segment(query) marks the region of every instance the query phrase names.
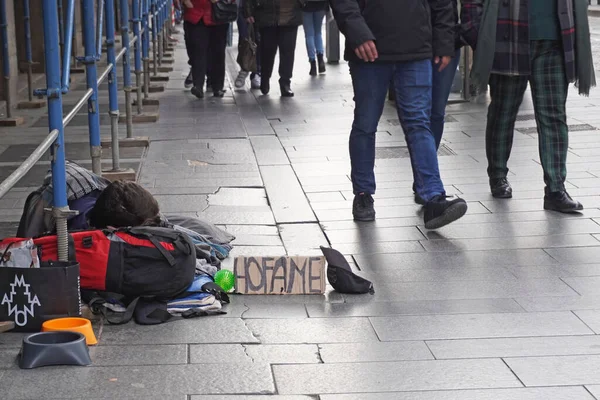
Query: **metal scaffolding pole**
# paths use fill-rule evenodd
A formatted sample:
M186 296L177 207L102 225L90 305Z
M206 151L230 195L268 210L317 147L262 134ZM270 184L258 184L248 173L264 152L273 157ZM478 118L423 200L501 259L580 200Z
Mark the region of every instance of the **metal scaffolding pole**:
M115 12L114 1L108 0L105 4L106 21L105 25L107 61L110 66L110 70L108 74L109 106L109 114L111 121L111 138L112 160L112 172L120 171L119 146L119 130L118 126L119 118L118 90L117 83L116 65L117 65L115 46Z
M132 107L131 94L132 90L130 64L130 47L131 45L129 37L129 4L128 0L120 0L121 31L122 39L122 46L126 49L123 58L123 76L125 97L126 117L127 138L132 138L133 134L132 123L133 125L132 114Z

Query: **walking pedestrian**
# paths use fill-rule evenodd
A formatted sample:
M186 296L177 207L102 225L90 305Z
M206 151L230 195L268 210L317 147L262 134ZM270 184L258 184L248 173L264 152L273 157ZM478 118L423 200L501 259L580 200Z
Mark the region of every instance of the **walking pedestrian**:
M332 9L340 30L346 37L346 48L345 57L349 62L354 92L355 110L349 146L352 170L351 175L354 193L353 212L354 219L358 221L371 221L375 219L374 201L372 197L376 188L374 171L375 153L375 139L378 123L383 111L389 86L391 81L396 95L396 106L410 154L417 185L417 194L425 201L424 220L426 229L437 229L462 217L467 211L467 203L461 198L448 199L439 172L435 140L431 130L432 86L432 65L441 71L449 65L455 52L454 21L452 5L449 0L377 0L373 1L331 0Z
M184 0L182 4L186 7L184 15L184 24L186 48L188 52L188 57L191 62L191 72L193 83L191 91L197 98L203 98L205 77L208 73L214 97L224 97L225 63L225 52L229 25L225 23L217 24L212 17L212 7L211 0Z
M461 55L461 48L466 44L462 38L462 28L459 21L458 0L452 0L455 29L455 52L449 65L441 71L432 64L432 97L431 120L431 130L435 139L436 149L440 146L444 130L446 108L460 59ZM414 199L417 204L425 205L425 201L417 194L417 180L415 175L413 186Z
M319 74L325 73L326 69L324 58L324 47L322 35L322 27L324 18L329 8L328 0L305 0L303 7L303 25L305 36L306 45L310 66L310 70L309 75L316 76L318 71Z
M486 133L487 170L492 195L497 198L512 198L512 188L507 179L509 159L513 141L515 121L528 84L530 83L538 133L539 149L545 184L544 209L567 213L583 210L582 204L572 199L565 187L568 146L568 132L566 109L569 82L575 82L581 95L587 95L595 83L586 0L514 0L509 2L497 0L469 0L470 5L464 9L468 19L475 21L474 26L479 27L472 74L473 82L478 88L483 88L489 81L491 101L489 106Z
M261 92L265 95L270 92L270 79L272 75L276 54L279 49L279 84L282 97L293 97L294 93L291 88L291 80L293 72L298 26L302 25L302 9L299 0L247 0L244 7L245 15L249 23L255 23L259 30L261 41L260 57L261 61Z
M246 71L242 68L239 72L234 84L236 88L240 89L245 86L248 76L250 76L251 86L252 89L259 89L261 80L260 71L260 38L256 31L254 36L257 46L256 58L257 64L257 71L255 72ZM239 0L238 6L240 7L240 11L238 14L237 24L238 30L238 43L241 43L249 37L249 24L244 16L243 9L243 0Z

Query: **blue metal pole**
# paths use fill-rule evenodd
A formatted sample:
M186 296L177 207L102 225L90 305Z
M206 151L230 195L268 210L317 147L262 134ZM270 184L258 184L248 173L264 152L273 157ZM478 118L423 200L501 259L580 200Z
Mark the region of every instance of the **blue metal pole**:
M60 56L57 2L53 0L42 0L46 72L46 82L47 86L49 130L57 130L58 134L55 144L51 149L52 157L51 165L52 171L53 197L53 211L57 226L58 246L58 252L59 260L66 261L68 257L67 219L64 213L68 211L65 158L64 141L63 112L61 86Z
M27 67L28 94L28 99L31 103L33 100L33 91L32 70L33 62L31 40L31 35L30 0L23 0L24 29L25 37L25 47Z
M115 48L115 12L114 1L109 0L104 2L106 21L106 32L107 62L111 65L111 69L108 75L109 103L109 115L111 119L111 145L112 153L113 171L120 171L119 148L119 144L118 123L119 115L118 92L116 68L117 64Z
M133 22L133 29L134 35L137 39L134 46L135 67L137 103L137 113L138 115L142 113L142 57L141 53L142 45L141 28L140 30L141 18L141 0L133 0L132 6Z
M133 138L132 119L132 112L131 93L132 89L130 67L130 49L129 26L129 4L128 0L120 0L122 45L126 50L123 59L123 76L125 97L126 113L126 118L127 138Z
M63 54L62 69L62 90L64 95L68 92L70 84L70 77L71 57L73 37L75 18L74 20L75 0L68 0L66 18L67 16L65 31L64 30L65 40L66 40Z
M158 57L158 65L161 66L164 52L163 43L163 24L164 12L163 14L164 6L164 0L157 0L157 6L158 4L157 13L157 23Z
M61 52L62 55L64 51L65 36L64 31L64 21L63 4L63 0L57 0L58 13L59 23L59 41Z
M157 25L158 21L157 8L157 0L151 0L152 24L152 34L153 68L153 75L157 76L158 72L157 66L158 67L157 61L158 56L157 39Z
M96 49L97 47L96 55L96 59L99 60L102 54L102 28L104 24L103 22L104 4L104 0L98 0L96 13L97 17L96 28ZM110 1L112 0L107 0ZM114 5L113 8L114 10Z
M144 97L145 99L149 98L150 75L149 56L150 39L149 24L148 25L149 17L149 0L142 0L142 13L143 11L142 20L142 26L143 30L142 39L143 66L144 72Z
M8 30L6 10L6 0L0 0L0 26L2 34L2 45L3 67L4 83L6 107L6 118L12 118L12 94L10 88L10 62L9 45Z
M87 88L93 90L93 94L88 101L88 118L90 147L92 162L92 171L100 176L102 172L101 161L101 156L102 152L100 136L100 126L98 104L98 93L96 55L97 57L94 5L94 0L82 0L83 37L84 41L85 55L82 60L86 67L86 76Z

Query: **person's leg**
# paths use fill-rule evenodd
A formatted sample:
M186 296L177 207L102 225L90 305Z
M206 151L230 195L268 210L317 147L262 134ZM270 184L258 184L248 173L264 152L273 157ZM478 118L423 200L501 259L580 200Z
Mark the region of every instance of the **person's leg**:
M450 64L444 70L440 71L438 66L432 62L432 96L431 119L431 130L435 140L436 145L436 149L439 148L444 128L444 122L445 112L453 81L460 58L460 50L457 51ZM413 174L414 178L413 185L413 190L415 194L419 192L417 183L416 174L413 167ZM416 196L415 201L422 205L423 200Z
M192 61L192 53L193 55L192 46L189 30L190 30L190 23L184 20L184 40L188 57L188 64L190 67L189 72L184 82L184 86L187 90L193 86Z
M425 202L445 193L439 172L435 140L431 130L432 69L430 60L414 62L396 63L393 80L396 97L396 103L399 119L403 129L411 158L411 162L413 166L418 193Z
M425 229L436 229L446 225L462 217L467 212L467 204L463 199L457 198L450 200L446 199L444 187L439 172L436 144L431 129L432 63L428 60L411 62L397 63L394 66L393 80L396 97L398 116L402 126L415 173L419 196L425 201L424 216Z
M278 38L278 28L274 27L268 27L264 28L261 28L260 32L261 40L261 52L260 56L261 60L261 90L265 95L270 91L270 80L273 71L275 58L277 52Z
M206 75L209 37L208 27L201 21L197 24L188 24L189 38L191 47L192 77L193 75L194 87L198 90L202 92Z
M564 58L561 44L557 41L538 41L532 43L532 74L530 78L530 82L538 132L540 158L544 173L544 180L546 185L544 209L566 212L577 211L584 209L580 203L572 200L565 190L565 185L567 170L566 165L568 149L568 129L566 113L566 105L568 93L568 83L564 67Z
M238 32L238 44L248 37L248 23L244 17L243 8L242 2L240 1L238 5L239 5L237 22Z
M351 163L351 177L354 194L375 194L376 184L374 172L376 133L378 125L384 106L393 70L393 65L388 63L373 63L351 62L350 67L355 103L354 118L350 135L349 148Z
M316 53L322 55L324 54L324 47L322 33L322 29L323 21L325 17L325 11L318 11L313 13L314 38Z
M491 101L488 110L486 133L486 151L488 163L488 168L487 170L490 180L507 178L508 170L507 165L511 152L514 134L514 127L519 108L522 102L527 85L528 77L524 76L509 76L492 74L490 78L490 91Z
M222 97L224 87L225 71L225 57L227 40L228 24L221 24L223 25L210 26L210 31L209 52L212 65L210 71L211 81L213 92L216 97Z
M432 86L432 100L431 123L431 130L434 136L436 143L436 148L439 148L444 130L444 124L445 112L458 64L459 64L461 53L460 48L456 53L450 64L444 70L440 71L438 65L432 64L433 69L432 74L433 79Z
M307 53L309 61L316 61L315 33L314 20L314 12L303 12L303 26L304 30Z
M283 27L279 27L279 31L278 44L280 60L279 66L280 84L286 85L290 85L293 73L298 27L296 26L287 26Z

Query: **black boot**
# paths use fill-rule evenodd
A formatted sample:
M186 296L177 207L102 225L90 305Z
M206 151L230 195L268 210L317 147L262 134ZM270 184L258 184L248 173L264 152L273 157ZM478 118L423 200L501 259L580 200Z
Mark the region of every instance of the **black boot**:
M319 54L317 55L318 63L318 72L321 74L326 72L326 68L323 54Z
M265 95L269 94L270 90L270 79L265 77L262 77L261 80L261 84L260 89L262 94Z
M566 191L550 192L547 189L544 199L544 209L554 211L565 213L571 213L578 212L583 210L582 204L577 201L572 199Z
M281 94L282 97L294 97L294 93L291 89L290 84L289 82L280 82L280 86Z
M310 70L309 75L312 76L316 76L317 74L317 65L315 60L309 60L310 66Z

